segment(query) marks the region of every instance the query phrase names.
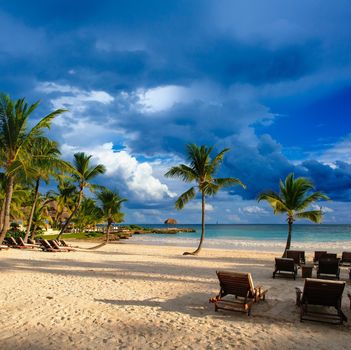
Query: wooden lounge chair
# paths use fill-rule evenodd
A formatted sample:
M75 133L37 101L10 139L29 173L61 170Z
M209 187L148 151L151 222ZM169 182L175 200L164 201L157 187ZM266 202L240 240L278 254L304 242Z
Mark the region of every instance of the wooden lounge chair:
M216 312L220 309L245 312L249 315L251 314L251 308L253 303L265 299L265 296L268 290L265 290L261 287L254 287L253 281L250 273L244 273L224 271L216 271L220 286L220 292L215 298L211 298L210 301L214 303ZM233 295L234 299L227 298L223 298L228 295Z
M46 239L41 239L40 244L41 242L41 249L47 252L59 252L62 250L58 250L56 249L52 246L51 245Z
M317 272L317 278L320 278L321 275L329 277L334 277L339 280L340 278L340 259L338 258L324 258L324 255L323 258L319 259L319 262Z
M341 310L342 296L345 286L345 282L341 281L333 281L313 279L306 278L303 290L296 288L296 303L300 308L300 321L307 320L323 322L328 322L341 324L348 319ZM319 307L334 307L338 313L332 314L329 312L321 312Z
M56 240L49 240L50 245L55 249L62 251L67 251L65 252L72 251L76 251L76 249L69 247L60 246Z
M342 252L342 256L340 262L340 264L344 265L346 264L350 264L351 266L351 252Z
M327 254L327 251L315 251L314 254L313 262L316 263L318 263L320 257L324 255L325 254Z
M295 265L296 263L299 267L301 264L305 264L305 251L297 250L287 250L287 258L291 258L294 259Z
M20 248L31 248L31 249L35 248L39 248L40 246L36 244L25 243L22 237L18 237L17 240L18 244Z
M290 258L275 258L275 269L273 273L273 278L275 278L276 274L280 274L284 275L289 274L294 278L294 281L296 279L297 271L297 266L295 263L294 259Z
M66 241L61 239L60 242L62 246L67 247L71 247L71 245L69 245Z

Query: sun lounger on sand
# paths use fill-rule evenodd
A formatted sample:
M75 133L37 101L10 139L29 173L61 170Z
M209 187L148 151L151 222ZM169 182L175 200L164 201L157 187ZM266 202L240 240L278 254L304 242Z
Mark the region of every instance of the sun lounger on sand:
M307 320L342 324L347 319L341 309L342 296L345 286L345 282L341 281L333 281L314 279L306 278L303 290L302 292L300 288L296 288L296 303L300 308L300 321ZM335 313L326 312L326 307L334 307L337 312ZM319 310L323 307L323 311Z
M41 242L41 249L48 252L59 252L62 250L58 250L56 249L52 246L51 245L46 239L41 239L40 244Z
M322 255L327 254L327 251L315 251L314 254L313 262L315 263L319 263L318 262L321 256L324 256Z
M336 279L340 279L340 266L339 268L340 263L340 259L338 258L325 258L325 254L320 260L319 258L319 262L317 272L317 278L320 278L321 274L325 277L335 277Z
M76 251L76 249L69 247L64 246L60 246L56 240L50 240L49 242L51 246L55 249L62 251Z
M25 244L22 238L20 237L17 238L17 242L14 237L9 237L8 240L11 245L12 248L25 249L33 249L34 247L33 245L29 245Z
M344 265L347 264L351 264L351 252L342 252L342 256L340 262L340 264Z
M305 251L297 250L287 250L287 258L291 258L294 259L295 265L296 263L299 267L301 264L305 264Z
M275 269L272 277L275 278L276 274L283 275L291 275L294 279L295 280L296 279L297 271L297 266L293 258L275 258Z
M18 244L20 247L35 248L40 248L40 246L36 244L25 243L22 237L18 237L17 240Z
M0 246L0 250L5 250L9 249L9 246L1 244Z
M215 297L210 299L210 302L214 303L216 312L220 309L245 312L250 316L252 304L265 299L265 296L268 290L257 286L255 289L250 273L244 273L224 271L216 271L220 286L220 293ZM223 298L228 295L232 295L233 299L227 298Z

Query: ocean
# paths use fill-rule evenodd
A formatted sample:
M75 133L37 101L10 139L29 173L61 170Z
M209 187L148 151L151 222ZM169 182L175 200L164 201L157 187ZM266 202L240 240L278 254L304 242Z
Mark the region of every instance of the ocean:
M203 247L221 249L234 249L268 251L280 251L284 249L287 236L288 225L236 225L206 224L205 239ZM317 250L327 250L331 252L340 252L344 250L351 250L351 225L330 225L294 224L292 235L292 249ZM136 242L142 242L146 244L164 245L194 247L198 244L201 233L201 225L173 225L169 227L181 227L194 228L197 232L187 233L181 233L170 235L153 234L141 235L135 235L132 239ZM161 228L167 225L140 225L146 227Z

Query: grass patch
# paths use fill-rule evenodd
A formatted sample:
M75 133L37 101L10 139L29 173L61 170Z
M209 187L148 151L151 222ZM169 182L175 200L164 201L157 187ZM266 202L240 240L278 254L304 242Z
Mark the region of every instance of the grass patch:
M62 239L83 239L81 240L87 239L103 237L105 236L105 234L100 232L82 232L80 233L65 233L62 235ZM48 240L52 239L56 239L57 235L58 234L53 234L55 235L37 235L37 238L44 238Z

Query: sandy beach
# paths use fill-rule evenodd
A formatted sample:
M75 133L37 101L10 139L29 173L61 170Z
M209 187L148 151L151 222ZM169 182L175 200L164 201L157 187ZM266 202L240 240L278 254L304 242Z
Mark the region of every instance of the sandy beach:
M130 241L106 246L94 251L84 251L64 253L48 253L37 250L18 250L0 251L1 287L0 349L32 349L38 350L61 349L251 349L349 349L351 316L347 295L351 288L349 280L344 293L343 310L350 321L342 326L299 321L299 311L295 305L295 286L304 286L300 271L296 281L286 278L272 279L273 261L277 253L267 253L206 249L198 257L182 256L183 248L175 247L145 245ZM208 303L208 298L217 294L219 288L215 271L221 269L232 270L252 273L255 283L269 288L266 301L254 305L250 317L242 313L223 311L215 313L213 304ZM347 267L342 267L341 279L348 279ZM78 242L81 247L88 247L94 244Z

